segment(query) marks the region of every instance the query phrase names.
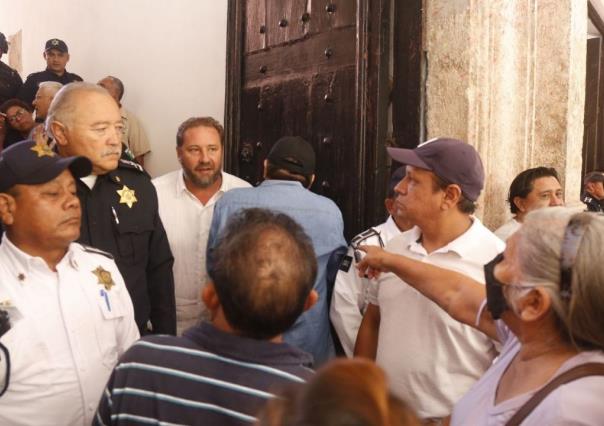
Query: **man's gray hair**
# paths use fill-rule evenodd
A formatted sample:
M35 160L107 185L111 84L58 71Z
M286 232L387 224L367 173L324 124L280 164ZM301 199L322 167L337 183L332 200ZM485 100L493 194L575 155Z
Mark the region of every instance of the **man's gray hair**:
M582 349L604 349L604 273L604 267L602 263L601 252L604 245L604 216L593 213L582 212L562 207L551 207L530 212L525 219L520 231L518 243L518 258L523 280L543 287L551 296L553 308L561 328L561 334L569 339L573 344ZM566 228L571 218L576 215L584 215L587 222L584 235L581 240L572 270L571 296L569 300L565 300L560 296L561 266L560 262L562 244Z
M54 140L55 136L52 132L51 123L58 122L64 125L68 126L73 123L74 116L76 111L74 100L79 94L86 93L96 93L110 96L107 90L93 83L81 82L74 82L66 85L59 90L50 105L45 124L46 131Z
M63 87L63 84L53 81L45 81L38 84L38 91L43 90L47 91L51 96L55 96L58 91Z

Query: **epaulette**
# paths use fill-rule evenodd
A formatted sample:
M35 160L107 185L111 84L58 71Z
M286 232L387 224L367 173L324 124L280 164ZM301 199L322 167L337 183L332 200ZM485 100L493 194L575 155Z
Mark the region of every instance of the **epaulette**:
M93 247L80 243L80 244L85 252L97 254L104 256L112 260L114 259L113 255L109 253L94 247Z
M123 158L120 158L119 163L125 167L138 170L139 171L143 173L147 173L141 165L134 161L127 160Z

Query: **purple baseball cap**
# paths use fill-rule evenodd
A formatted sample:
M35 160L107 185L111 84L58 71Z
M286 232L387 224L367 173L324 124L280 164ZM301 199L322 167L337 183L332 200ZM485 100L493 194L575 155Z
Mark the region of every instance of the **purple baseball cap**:
M419 145L416 149L386 148L391 158L403 164L428 170L446 182L459 185L464 196L473 202L477 200L484 185L484 168L478 152L469 144L460 140L449 138L435 138Z

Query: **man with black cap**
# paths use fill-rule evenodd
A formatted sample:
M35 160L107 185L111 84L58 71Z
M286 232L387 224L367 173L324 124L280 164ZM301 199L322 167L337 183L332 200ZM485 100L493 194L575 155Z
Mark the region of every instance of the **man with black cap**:
M582 202L587 206L587 211L598 212L604 212L604 172L598 171L594 171L587 174L584 179L584 192L581 198Z
M70 57L68 52L68 48L65 42L56 38L46 41L45 48L43 55L47 64L47 68L43 71L30 74L19 91L18 97L31 105L38 89L39 83L46 81L53 81L58 82L64 85L76 81L83 81L79 75L72 73L66 71L66 66Z
M6 230L0 245L0 314L3 324L0 342L7 352L0 355L0 425L58 425L91 424L103 387L119 357L139 336L134 320L132 304L122 278L111 256L106 253L74 242L79 237L81 212L74 179L90 174L91 162L83 157L60 157L47 146L24 140L4 150L0 158L0 218Z
M5 64L4 62L0 61L0 104L4 103L7 100L16 97L19 90L23 83L21 78L17 71ZM8 43L3 33L0 33L0 58L8 52Z
M326 268L331 253L339 247L347 245L343 236L343 219L340 211L333 201L325 197L312 193L309 189L315 178L315 152L309 143L300 137L283 137L273 146L264 162L264 180L257 188L238 188L227 191L216 204L208 241L208 251L212 250L220 233L224 229L229 218L243 208L260 207L285 213L299 223L311 238L318 263L318 272L314 287L320 297L315 306L299 317L295 324L284 334L284 340L292 345L312 354L316 364L321 364L334 355L335 352L330 330L326 282Z
M381 247L396 236L409 229L413 226L407 219L403 211L395 205L396 194L394 189L403 178L405 174L405 167L400 167L395 170L390 179L386 198L384 203L389 216L386 222L368 229L353 238L347 254L342 260L336 278L330 308L330 319L338 335L341 346L346 356L352 357L357 334L367 305L370 292L373 283L366 278L359 276L354 265L361 253L356 248L361 245L373 245Z
M483 334L452 319L435 304L412 288L406 285L394 274L384 274L379 277L377 297L367 308L356 342L355 354L372 358L385 369L394 392L416 410L419 416L429 424L438 422L450 414L453 405L486 370L497 353L491 340ZM386 246L386 250L463 273L484 283L483 266L504 249L504 243L484 226L473 214L484 183L484 171L480 157L471 145L457 139L439 138L427 142L414 149L389 148L388 152L393 159L405 165L407 174L395 189L397 196L395 203L416 226L390 241Z

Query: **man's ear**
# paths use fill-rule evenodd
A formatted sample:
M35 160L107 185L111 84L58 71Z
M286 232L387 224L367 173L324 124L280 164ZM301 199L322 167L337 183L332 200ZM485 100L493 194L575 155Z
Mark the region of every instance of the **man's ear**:
M266 181L267 177L268 161L266 158L263 162L263 174L262 176Z
M512 201L513 202L520 212L525 213L527 212L527 208L525 204L525 199L521 197L517 196L513 198Z
M177 159L180 165L181 164L182 166L182 147L178 146L176 148Z
M449 184L444 190L444 196L443 200L442 209L445 210L449 209L455 206L461 199L462 195L460 186L456 184Z
M68 52L66 56L67 56L67 61L65 62L69 62L70 58L70 56Z
M314 289L310 291L309 295L308 295L304 305L304 311L306 311L313 307L315 304L319 299L319 295Z
M14 197L9 194L5 193L0 193L0 221L6 225L12 225L14 221L16 210L16 203Z
M69 143L66 135L66 129L65 125L57 121L52 121L49 125L55 140L59 146L65 146Z
M201 298L203 302L212 314L212 318L216 310L220 307L220 303L213 281L208 281L202 289L201 294Z
M315 180L316 176L317 175L313 174L310 177L308 187L307 185L307 189L310 189L313 184Z

